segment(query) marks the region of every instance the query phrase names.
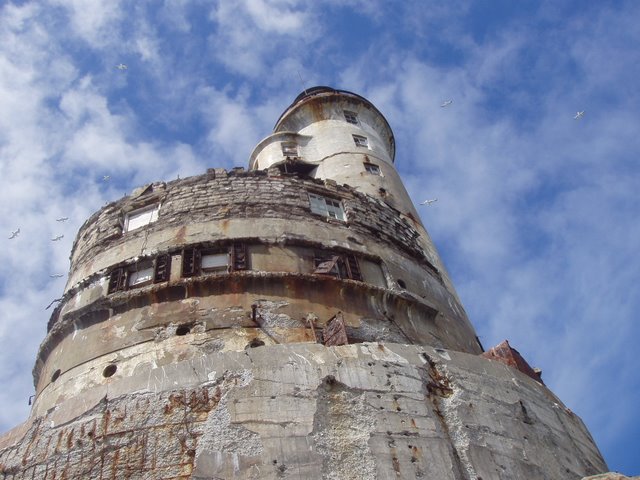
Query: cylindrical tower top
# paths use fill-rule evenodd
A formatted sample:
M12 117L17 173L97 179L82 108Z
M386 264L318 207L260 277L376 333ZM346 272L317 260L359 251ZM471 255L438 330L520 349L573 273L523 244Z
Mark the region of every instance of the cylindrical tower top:
M304 91L287 107L274 126L273 133L261 141L252 152L249 163L249 170L263 170L275 167L286 173L297 173L306 177L324 180L332 180L355 188L394 207L401 213L417 220L418 214L394 166L395 150L395 139L391 128L385 117L370 101L354 93L325 86L317 86Z
M387 150L392 163L395 158L395 140L392 129L383 114L369 101L365 98L355 93L326 86L316 86L305 90L299 94L290 106L285 110L276 123L273 129L274 133L279 132L292 130L290 125L291 117L300 109L311 102L336 103L340 100L348 100L371 111L377 119L376 126L380 129L379 133L382 139L386 141ZM326 119L321 116L315 118L316 121ZM315 109L317 113L322 113L317 109Z

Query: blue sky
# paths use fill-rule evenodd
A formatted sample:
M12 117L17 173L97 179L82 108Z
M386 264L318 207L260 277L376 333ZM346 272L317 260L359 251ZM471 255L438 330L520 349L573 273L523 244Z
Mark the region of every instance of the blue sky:
M362 94L383 112L397 135L396 164L415 202L437 197L438 201L420 212L456 284L459 295L486 348L506 339L534 365L542 368L545 382L588 426L612 470L640 475L640 363L636 354L640 333L640 258L640 136L637 131L640 117L640 3L632 1L434 1L330 0L144 1L46 0L4 3L0 8L0 230L5 237L0 254L0 362L0 430L7 430L27 417L32 386L31 370L50 312L44 308L63 291L65 279L50 276L68 271L68 256L77 229L92 212L146 182L202 173L209 167L246 166L251 149L270 132L277 118L305 86L328 85ZM575 112L585 110L584 118L574 121ZM19 227L19 237L6 238Z

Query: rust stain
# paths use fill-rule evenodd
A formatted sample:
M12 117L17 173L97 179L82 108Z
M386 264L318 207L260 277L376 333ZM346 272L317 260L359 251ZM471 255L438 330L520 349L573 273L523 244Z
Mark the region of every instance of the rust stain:
M319 121L324 119L324 111L323 106L320 102L310 101L312 102L308 102L307 106L310 112L313 119L313 121Z
M109 423L111 415L111 411L108 409L104 411L103 418L102 426L103 430L103 436L106 436L108 431Z
M67 440L67 448L71 449L73 446L73 440L74 432L73 428L72 428L68 435Z
M448 397L453 394L453 390L451 387L449 379L446 376L442 375L436 367L436 364L427 354L423 353L422 355L425 360L427 360L429 366L428 371L430 379L426 386L429 394L434 394L443 397Z
M184 225L179 228L177 232L176 231L175 240L177 245L185 244L186 242L186 225Z
M541 378L541 372L536 372L526 361L517 350L510 346L507 340L504 340L503 342L480 355L485 358L498 361L502 363L518 370L533 379L543 384L544 384Z
M338 312L326 325L323 331L324 342L326 346L332 346L347 345L348 341L344 319L342 313Z

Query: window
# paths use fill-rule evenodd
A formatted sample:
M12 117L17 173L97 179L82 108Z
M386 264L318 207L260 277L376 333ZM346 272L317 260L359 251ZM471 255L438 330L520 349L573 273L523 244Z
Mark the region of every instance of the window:
M369 146L367 137L362 136L353 134L353 139L356 145L356 146L369 148L367 147Z
M311 193L309 193L311 211L314 213L339 220L346 221L346 217L340 201L318 195Z
M139 286L145 284L151 283L153 277L154 269L151 265L150 267L135 271L129 272L128 279L128 286L131 287Z
M182 257L182 277L188 277L204 274L220 274L247 269L246 258L246 248L244 243L236 242L230 246L217 248L193 247L183 249Z
M155 205L150 207L147 207L130 212L125 215L124 228L124 232L128 232L147 225L154 222L158 219L159 205Z
M379 166L371 163L363 163L364 167L367 172L374 175L381 175L381 172Z
M283 143L281 144L283 155L289 157L297 157L298 155L298 148L297 144L288 142L290 143Z
M344 113L345 120L349 123L357 125L358 124L358 120L357 115L355 112L345 110L343 113Z
M133 264L135 265L123 266L112 270L109 279L108 293L127 290L131 288L138 288L153 283L159 283L169 280L171 258L169 254L166 254L157 256L154 260Z
M354 254L345 254L339 255L323 252L316 252L314 259L315 269L313 273L334 276L343 279L350 279L362 281L362 276L357 259Z
M201 267L202 271L207 272L212 272L227 273L229 265L230 256L228 252L216 253L210 253L203 253L201 257Z

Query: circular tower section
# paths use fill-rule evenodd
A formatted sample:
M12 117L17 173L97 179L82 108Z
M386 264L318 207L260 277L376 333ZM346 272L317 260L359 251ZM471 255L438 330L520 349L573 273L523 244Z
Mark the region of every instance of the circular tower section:
M267 171L210 170L207 174L171 182L148 185L94 214L81 228L72 251L70 277L64 297L54 313L35 368L37 387L36 408L45 410L65 398L108 381L115 375L130 375L145 365L156 366L215 351L238 351L255 346L307 342L329 345L375 341L424 344L473 353L480 352L473 329L422 246L421 232L392 207L353 188L271 169Z
M318 179L331 179L340 184L347 184L375 198L381 199L402 213L418 219L418 215L394 166L395 144L393 133L386 119L372 103L357 94L328 87L314 87L302 92L285 111L277 122L271 135L258 144L250 158L249 169L262 169L276 165L284 171L298 171Z

